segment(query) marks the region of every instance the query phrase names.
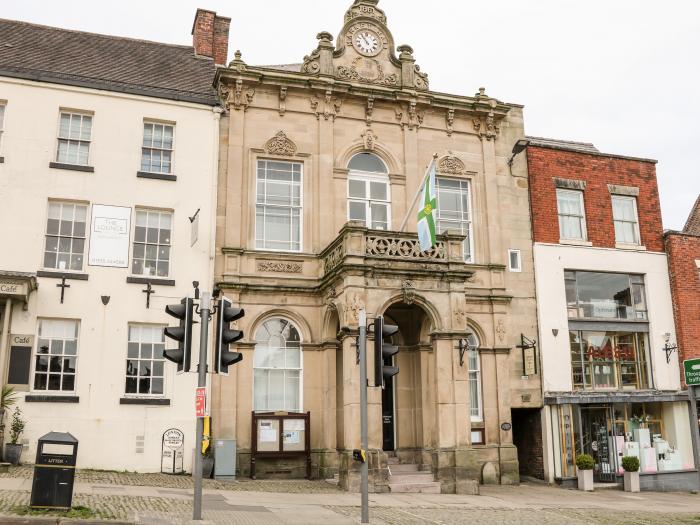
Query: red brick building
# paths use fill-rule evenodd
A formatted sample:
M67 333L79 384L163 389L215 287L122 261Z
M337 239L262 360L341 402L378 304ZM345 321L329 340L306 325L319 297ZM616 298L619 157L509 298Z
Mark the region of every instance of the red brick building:
M669 259L669 270L673 299L674 313L678 345L678 352L680 360L700 357L700 196L699 196L682 232L672 231L666 231L665 236L666 249Z

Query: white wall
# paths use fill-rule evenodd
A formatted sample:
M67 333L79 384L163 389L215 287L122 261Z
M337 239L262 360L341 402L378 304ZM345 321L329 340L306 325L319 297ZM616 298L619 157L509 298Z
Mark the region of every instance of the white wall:
M79 404L19 403L28 421L24 437L30 443L22 459L32 462L37 438L50 430L69 431L80 440L79 467L149 471L159 471L162 432L174 426L185 432L185 463L189 469L194 445L194 403L195 373L176 377L174 364L166 363L165 394L171 406L140 406L120 405L119 400L124 396L128 323L174 324L164 312L164 306L192 293L192 281L199 280L203 289L210 289L213 277L214 213L218 142L218 116L211 107L107 92L0 78L0 99L8 100L0 155L6 159L0 167L0 236L4 242L0 255L0 270L34 272L42 269L48 199L65 199L132 208L132 241L136 206L174 210L170 278L176 280L176 287L154 286L150 309L146 309L145 285L126 283L131 268L107 268L87 266L87 242L83 272L89 274L89 281L71 280L62 305L56 279L41 277L25 311L19 304L14 308L11 329L12 334L35 334L39 317L80 319L80 328L75 395L80 397ZM48 164L55 159L60 107L94 112L89 164L95 168L94 173L53 169ZM175 122L174 182L136 178L140 165L144 118ZM191 248L189 219L200 208L199 241ZM135 454L136 436L145 436L144 454ZM111 296L108 306L103 305L100 296ZM198 348L196 331L194 349Z
M675 390L680 388L679 366L677 356L673 354L669 365L662 349L664 345L663 333L671 333L671 343L676 341L666 254L662 253L572 246L552 245L536 243L534 249L536 284L544 392L572 391L570 347L564 275L564 270L578 270L644 274L649 323L649 356L657 389ZM558 335L554 337L552 329L558 329Z

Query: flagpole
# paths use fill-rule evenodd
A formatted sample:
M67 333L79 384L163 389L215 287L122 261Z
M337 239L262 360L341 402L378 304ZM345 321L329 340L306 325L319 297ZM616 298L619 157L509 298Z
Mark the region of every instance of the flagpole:
M430 163L423 178L421 183L419 184L414 197L412 203L405 216L401 225L399 232L403 232L405 229L409 218L416 204L422 190L424 186L426 180L429 175L430 171ZM438 157L438 153L434 153L431 163L436 162Z

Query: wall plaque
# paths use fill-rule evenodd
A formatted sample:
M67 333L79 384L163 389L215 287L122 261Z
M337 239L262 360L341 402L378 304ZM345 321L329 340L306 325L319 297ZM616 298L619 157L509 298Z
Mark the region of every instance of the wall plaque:
M131 208L115 206L99 205L93 205L90 238L90 243L88 265L96 266L128 268L130 231Z

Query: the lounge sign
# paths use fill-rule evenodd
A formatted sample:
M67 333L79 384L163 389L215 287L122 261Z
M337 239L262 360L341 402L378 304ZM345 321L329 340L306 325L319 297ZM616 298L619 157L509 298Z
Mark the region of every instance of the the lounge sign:
M128 267L131 208L114 206L98 205L92 205L92 214L89 256L88 264L92 266L118 267L123 268Z
M11 280L4 279L0 279L0 295L11 295L26 296L28 292L27 284L22 282Z

